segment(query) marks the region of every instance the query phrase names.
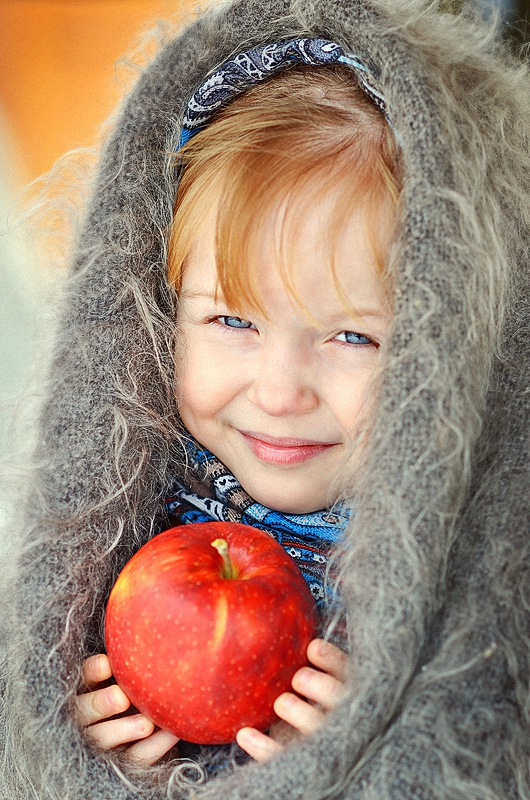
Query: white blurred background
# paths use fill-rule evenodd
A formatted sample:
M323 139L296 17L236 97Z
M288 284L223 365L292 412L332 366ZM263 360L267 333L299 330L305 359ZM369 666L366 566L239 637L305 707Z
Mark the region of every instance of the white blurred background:
M18 172L16 168L15 148L9 137L4 114L0 114L0 398L0 452L6 453L9 441L10 425L14 402L21 392L31 359L35 319L35 298L30 261L25 235L16 225L15 219L16 197L19 191Z

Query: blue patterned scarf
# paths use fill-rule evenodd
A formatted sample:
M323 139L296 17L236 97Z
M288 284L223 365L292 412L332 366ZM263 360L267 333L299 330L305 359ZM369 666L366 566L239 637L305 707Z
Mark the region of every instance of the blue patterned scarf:
M329 597L331 589L326 590L326 571L330 552L338 540L348 521L349 512L337 505L331 509L305 514L286 514L268 508L254 501L217 457L203 447L188 434L186 442L186 465L183 476L171 478L165 502L168 525L178 525L216 520L238 522L260 528L273 536L296 562L309 586L320 611Z

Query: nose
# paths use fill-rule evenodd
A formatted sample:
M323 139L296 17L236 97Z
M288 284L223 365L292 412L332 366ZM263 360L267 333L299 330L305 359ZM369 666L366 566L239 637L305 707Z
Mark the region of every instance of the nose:
M317 407L319 401L316 386L315 373L307 359L296 346L288 345L278 346L277 344L266 347L262 347L260 357L256 363L253 378L247 392L248 399L270 416L296 415L309 413Z

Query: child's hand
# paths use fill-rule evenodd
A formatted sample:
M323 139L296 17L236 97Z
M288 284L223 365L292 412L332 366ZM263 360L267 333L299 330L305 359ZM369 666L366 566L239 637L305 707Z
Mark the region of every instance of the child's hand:
M323 723L327 712L336 706L344 695L345 690L344 686L347 658L346 654L335 646L320 639L316 639L309 643L307 654L308 659L317 669L303 667L293 675L292 688L308 700L287 692L279 696L275 702L274 709L281 721L272 727L268 736L252 728L242 728L237 734L237 741L240 747L257 761L265 761L283 749L284 745L293 738L315 732Z
M87 692L76 698L78 723L83 727L87 727L87 733L103 751L119 747L126 750L127 756L137 764L144 767L152 765L174 746L179 739L163 729L155 731L155 725L141 714L128 715L110 719L116 715L125 713L131 704L125 693L115 684L101 688L96 687L113 676L107 655L100 654L86 659L83 666L83 677ZM131 742L135 743L126 748L123 747Z

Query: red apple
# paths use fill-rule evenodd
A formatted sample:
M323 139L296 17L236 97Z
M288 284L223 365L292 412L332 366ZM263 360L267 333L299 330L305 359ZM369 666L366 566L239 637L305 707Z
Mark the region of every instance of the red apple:
M182 739L201 744L218 744L234 741L236 733L243 725L265 730L277 719L272 709L275 699L290 688L294 672L306 663L306 648L316 631L317 613L313 597L295 562L271 536L259 529L235 523L209 522L176 527L159 534L140 549L126 565L111 591L106 612L106 647L115 678L135 707L153 722Z

